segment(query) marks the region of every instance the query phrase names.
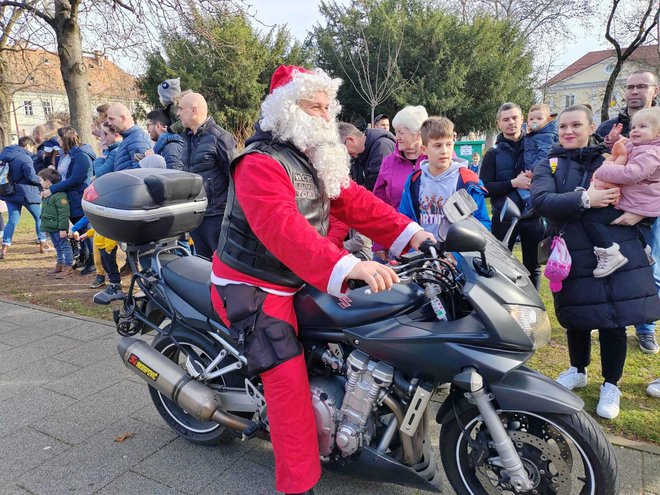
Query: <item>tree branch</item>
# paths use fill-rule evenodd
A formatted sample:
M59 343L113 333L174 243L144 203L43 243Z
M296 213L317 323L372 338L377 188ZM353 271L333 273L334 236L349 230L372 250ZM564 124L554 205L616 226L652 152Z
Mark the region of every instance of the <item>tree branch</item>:
M25 2L8 1L2 0L4 1L0 1L0 6L12 6L29 12L41 19L54 29L55 29L55 22L54 18L46 14L40 10L33 6Z

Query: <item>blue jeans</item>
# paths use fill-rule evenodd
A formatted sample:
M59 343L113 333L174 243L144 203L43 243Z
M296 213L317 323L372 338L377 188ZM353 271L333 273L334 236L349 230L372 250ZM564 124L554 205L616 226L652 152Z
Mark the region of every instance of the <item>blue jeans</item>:
M37 236L40 241L46 241L46 234L40 230L41 226L41 221L40 217L41 213L41 204L23 204L10 201L6 201L8 212L8 220L5 226L2 242L3 245L11 245L12 240L15 228L19 221L22 212L22 208L25 207L35 220L35 225Z
M642 227L641 230L646 242L652 251L652 257L655 263L652 267L655 280L659 295L660 297L660 221L656 220L651 228ZM637 334L651 334L655 332L655 325L654 321L649 323L641 324L635 326Z
M73 253L71 245L67 237L63 238L60 237L59 231L57 232L49 232L50 237L57 254L57 263L68 266L73 266Z

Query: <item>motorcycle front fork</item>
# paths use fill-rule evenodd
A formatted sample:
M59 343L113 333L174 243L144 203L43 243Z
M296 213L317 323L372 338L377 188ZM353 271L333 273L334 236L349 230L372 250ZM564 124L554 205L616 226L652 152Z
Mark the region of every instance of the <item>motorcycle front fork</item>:
M506 470L510 478L510 484L519 492L531 490L533 485L513 444L502 423L492 402L494 396L487 392L483 385L483 378L475 369L467 369L454 378L454 384L460 388L467 391L465 395L470 403L476 406L487 428L493 443L493 447L499 455L498 463Z

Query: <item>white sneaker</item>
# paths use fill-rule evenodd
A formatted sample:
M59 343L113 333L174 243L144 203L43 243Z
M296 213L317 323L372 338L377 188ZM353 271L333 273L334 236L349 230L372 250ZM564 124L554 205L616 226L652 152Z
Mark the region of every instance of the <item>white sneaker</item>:
M585 368L585 373L579 373L576 367L571 366L568 370L561 373L555 381L560 384L566 388L570 390L586 386L587 382L587 371Z
M649 395L651 396L660 398L660 377L649 384L646 390Z
M597 258L597 265L593 272L594 278L602 278L608 276L619 268L625 265L629 260L621 254L619 245L617 243L613 243L612 247L606 248L594 247L594 253Z
M599 416L606 419L612 419L618 416L620 410L619 405L621 391L613 384L606 382L600 387L600 397L596 411Z

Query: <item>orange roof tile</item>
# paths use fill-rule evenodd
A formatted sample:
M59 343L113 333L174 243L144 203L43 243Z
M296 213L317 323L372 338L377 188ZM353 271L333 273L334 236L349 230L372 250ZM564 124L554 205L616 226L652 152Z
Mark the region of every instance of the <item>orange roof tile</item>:
M564 69L548 81L544 86L550 86L566 79L610 57L616 57L616 53L614 49L609 50L605 50L589 52L575 62ZM652 66L658 66L660 59L657 45L645 45L637 48L628 59L628 61L634 61L646 63Z
M63 81L60 70L58 54L39 49L16 49L8 48L1 53L7 67L6 82L17 90L45 92L65 93ZM135 99L140 97L135 78L121 69L117 65L101 56L84 56L90 88L90 97L106 97L123 99Z

